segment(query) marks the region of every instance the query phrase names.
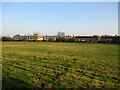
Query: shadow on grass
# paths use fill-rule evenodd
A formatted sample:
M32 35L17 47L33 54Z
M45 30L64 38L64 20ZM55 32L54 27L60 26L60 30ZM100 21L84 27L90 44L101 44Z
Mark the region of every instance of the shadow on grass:
M3 78L2 81L2 90L4 89L4 90L12 88L29 88L33 87L29 84L19 79L15 78Z

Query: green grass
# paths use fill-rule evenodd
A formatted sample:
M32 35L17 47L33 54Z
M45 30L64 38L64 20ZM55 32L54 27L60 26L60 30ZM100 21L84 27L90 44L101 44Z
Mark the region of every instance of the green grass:
M3 88L42 88L46 87L61 88L118 88L119 86L120 80L118 74L118 68L120 68L118 65L118 45L110 44L95 44L75 43L60 43L40 42L29 42L26 44L23 42L3 42L2 45L2 68Z

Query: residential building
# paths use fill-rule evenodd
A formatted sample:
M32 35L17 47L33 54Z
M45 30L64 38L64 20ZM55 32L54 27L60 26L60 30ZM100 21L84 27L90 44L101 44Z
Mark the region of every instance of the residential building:
M18 35L14 35L13 38L14 40L21 41L25 39L28 41L35 40L41 40L41 37L38 35L30 34L32 35L22 34L16 34Z

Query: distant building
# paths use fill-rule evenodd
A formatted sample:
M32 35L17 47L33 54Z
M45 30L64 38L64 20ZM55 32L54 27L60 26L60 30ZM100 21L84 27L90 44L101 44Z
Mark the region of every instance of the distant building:
M57 36L44 36L43 39L43 41L49 41L50 37L51 39L52 37L53 41L56 41Z
M112 39L116 36L111 36L103 35L105 36L101 36L100 40L102 41L100 42L108 43L112 42Z
M25 38L27 41L36 40L41 40L41 37L38 35L31 34L31 35L22 34L18 34L13 36L13 40L20 41L21 41Z
M98 36L76 36L75 39L75 41L80 42L97 42L98 40Z
M18 41L23 39L24 35L25 34L18 34L13 36L13 40L18 40Z
M115 35L115 36L104 35L100 36L96 35L90 36L68 36L70 35L62 37L57 36L53 35L55 36L47 36L49 35L44 36L40 36L36 34L26 35L28 34L18 34L13 36L13 40L18 41L25 41L23 40L32 41L39 41L37 42L42 41L46 41L44 42L51 41L49 42L54 41L60 42L58 41L65 42L81 42L96 43L120 43L120 36Z

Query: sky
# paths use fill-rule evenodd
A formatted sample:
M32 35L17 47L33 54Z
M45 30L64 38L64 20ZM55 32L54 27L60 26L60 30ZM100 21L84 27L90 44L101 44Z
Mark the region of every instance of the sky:
M114 35L118 34L118 3L116 2L2 2L2 35L4 36L9 35L11 36L19 33L20 34L31 34L36 32L40 32L41 35L56 35L58 31L64 32L67 35Z

